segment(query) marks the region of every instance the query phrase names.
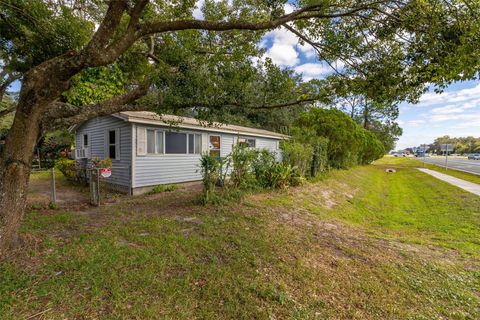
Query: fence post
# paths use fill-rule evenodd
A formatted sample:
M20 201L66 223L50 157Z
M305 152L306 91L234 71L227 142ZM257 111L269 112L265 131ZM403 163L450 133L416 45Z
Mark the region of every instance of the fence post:
M55 169L53 166L51 169L51 191L52 189L51 198L51 203L56 204L57 197L56 196L56 191L55 174Z

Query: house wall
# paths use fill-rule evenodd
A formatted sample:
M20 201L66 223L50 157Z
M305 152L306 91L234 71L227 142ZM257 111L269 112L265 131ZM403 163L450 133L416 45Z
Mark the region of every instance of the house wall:
M132 130L132 137L134 154L133 159L133 174L134 178L133 183L133 188L139 188L161 184L178 183L202 180L201 179L200 169L199 165L201 156L184 154L178 155L167 154L161 155L136 155L136 127L159 128L152 125L134 124ZM226 134L210 133L213 135L221 135L221 147L220 153L223 158L231 153L233 145L236 141L237 135L231 134ZM277 140L266 138L255 137L256 139L257 148L264 148L273 151L277 151ZM180 132L202 133L202 153L208 150L208 139L209 133L192 130L180 130Z
M132 130L132 124L121 120L112 116L105 116L92 119L81 125L76 131L76 144L77 148L82 145L83 134L88 134L89 138L90 156L88 162L90 166L92 158L97 157L104 160L107 156L105 148L105 143L106 131L109 130L119 129L120 135L120 160L112 160L112 176L106 179L105 182L117 185L128 187L130 184L130 175L132 156L132 146L131 142Z

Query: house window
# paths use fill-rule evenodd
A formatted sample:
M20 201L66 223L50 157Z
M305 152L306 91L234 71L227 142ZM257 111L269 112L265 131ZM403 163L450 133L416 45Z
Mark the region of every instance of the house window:
M187 152L187 134L185 133L173 132L166 132L165 135L165 153L168 154L186 154Z
M156 133L156 141L155 139L156 153L159 154L163 154L164 152L163 143L164 145L163 131L157 130Z
M86 148L88 147L88 134L84 134L83 137L83 147Z
M212 135L210 136L209 137L209 155L212 156L216 157L220 157L221 143L221 137L217 135Z
M201 154L201 134L174 132L168 132L161 130L138 127L137 130L137 155L158 154Z
M241 144L242 144L250 148L255 148L256 146L256 139L252 138L239 138L238 143Z
M162 154L164 153L163 146L163 131L159 130L149 129L146 130L147 134L146 136L147 148L147 153L150 154Z
M188 134L188 153L191 154L200 154L201 152L201 134Z
M109 130L107 133L107 148L106 153L110 159L117 160L119 160L120 156L119 143L120 137L119 133L119 129L115 129L117 130Z

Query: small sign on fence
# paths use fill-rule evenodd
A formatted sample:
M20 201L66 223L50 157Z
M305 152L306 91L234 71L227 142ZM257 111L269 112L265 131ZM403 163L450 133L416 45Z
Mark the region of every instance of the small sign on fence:
M101 169L100 170L100 175L104 178L109 178L111 176L112 172L113 171L109 168L103 168Z

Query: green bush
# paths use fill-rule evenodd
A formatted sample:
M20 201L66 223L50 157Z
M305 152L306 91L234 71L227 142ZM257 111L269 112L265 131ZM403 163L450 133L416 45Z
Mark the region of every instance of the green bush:
M60 159L56 161L56 166L59 171L63 174L68 181L73 182L79 182L79 178L80 178L77 162L74 160L66 158L60 158Z
M347 168L359 164L365 164L382 157L385 151L377 137L373 134L357 124L347 115L340 110L330 109L313 108L307 112L302 113L294 122L292 133L297 131L301 133L296 135L301 142L306 142L300 139L309 139L312 135L328 141L326 149L327 163L329 167L338 168ZM307 141L311 145L315 145L311 141ZM325 141L319 144L324 145Z
M231 200L240 198L245 192L260 189L278 188L283 189L301 184L303 180L302 175L297 167L281 162L277 162L275 155L267 150L258 150L249 148L242 144L234 145L232 152L228 157L221 159L205 155L202 156L200 165L204 184L204 191L199 200L203 204L211 203L218 204ZM233 165L229 183L226 182L225 177L231 163ZM223 182L222 189L215 190L219 180ZM222 172L223 178L220 177Z
M313 147L309 145L298 142L294 140L289 141L283 141L281 145L283 162L287 165L298 168L299 173L303 176L309 175L311 168L311 164L313 156Z
M255 187L256 183L255 176L253 169L253 163L258 155L258 151L254 149L249 148L244 144L236 144L233 148L230 158L232 163L232 171L230 177L232 184L234 188L246 189L250 189Z
M165 185L158 185L154 187L153 188L149 193L152 194L162 193L165 192L169 192L173 191L177 189L177 186L172 184L167 184Z
M202 176L202 180L204 188L204 192L205 192L208 198L209 193L213 192L215 185L219 179L220 175L220 163L218 159L205 153L201 156L200 163L200 171Z

